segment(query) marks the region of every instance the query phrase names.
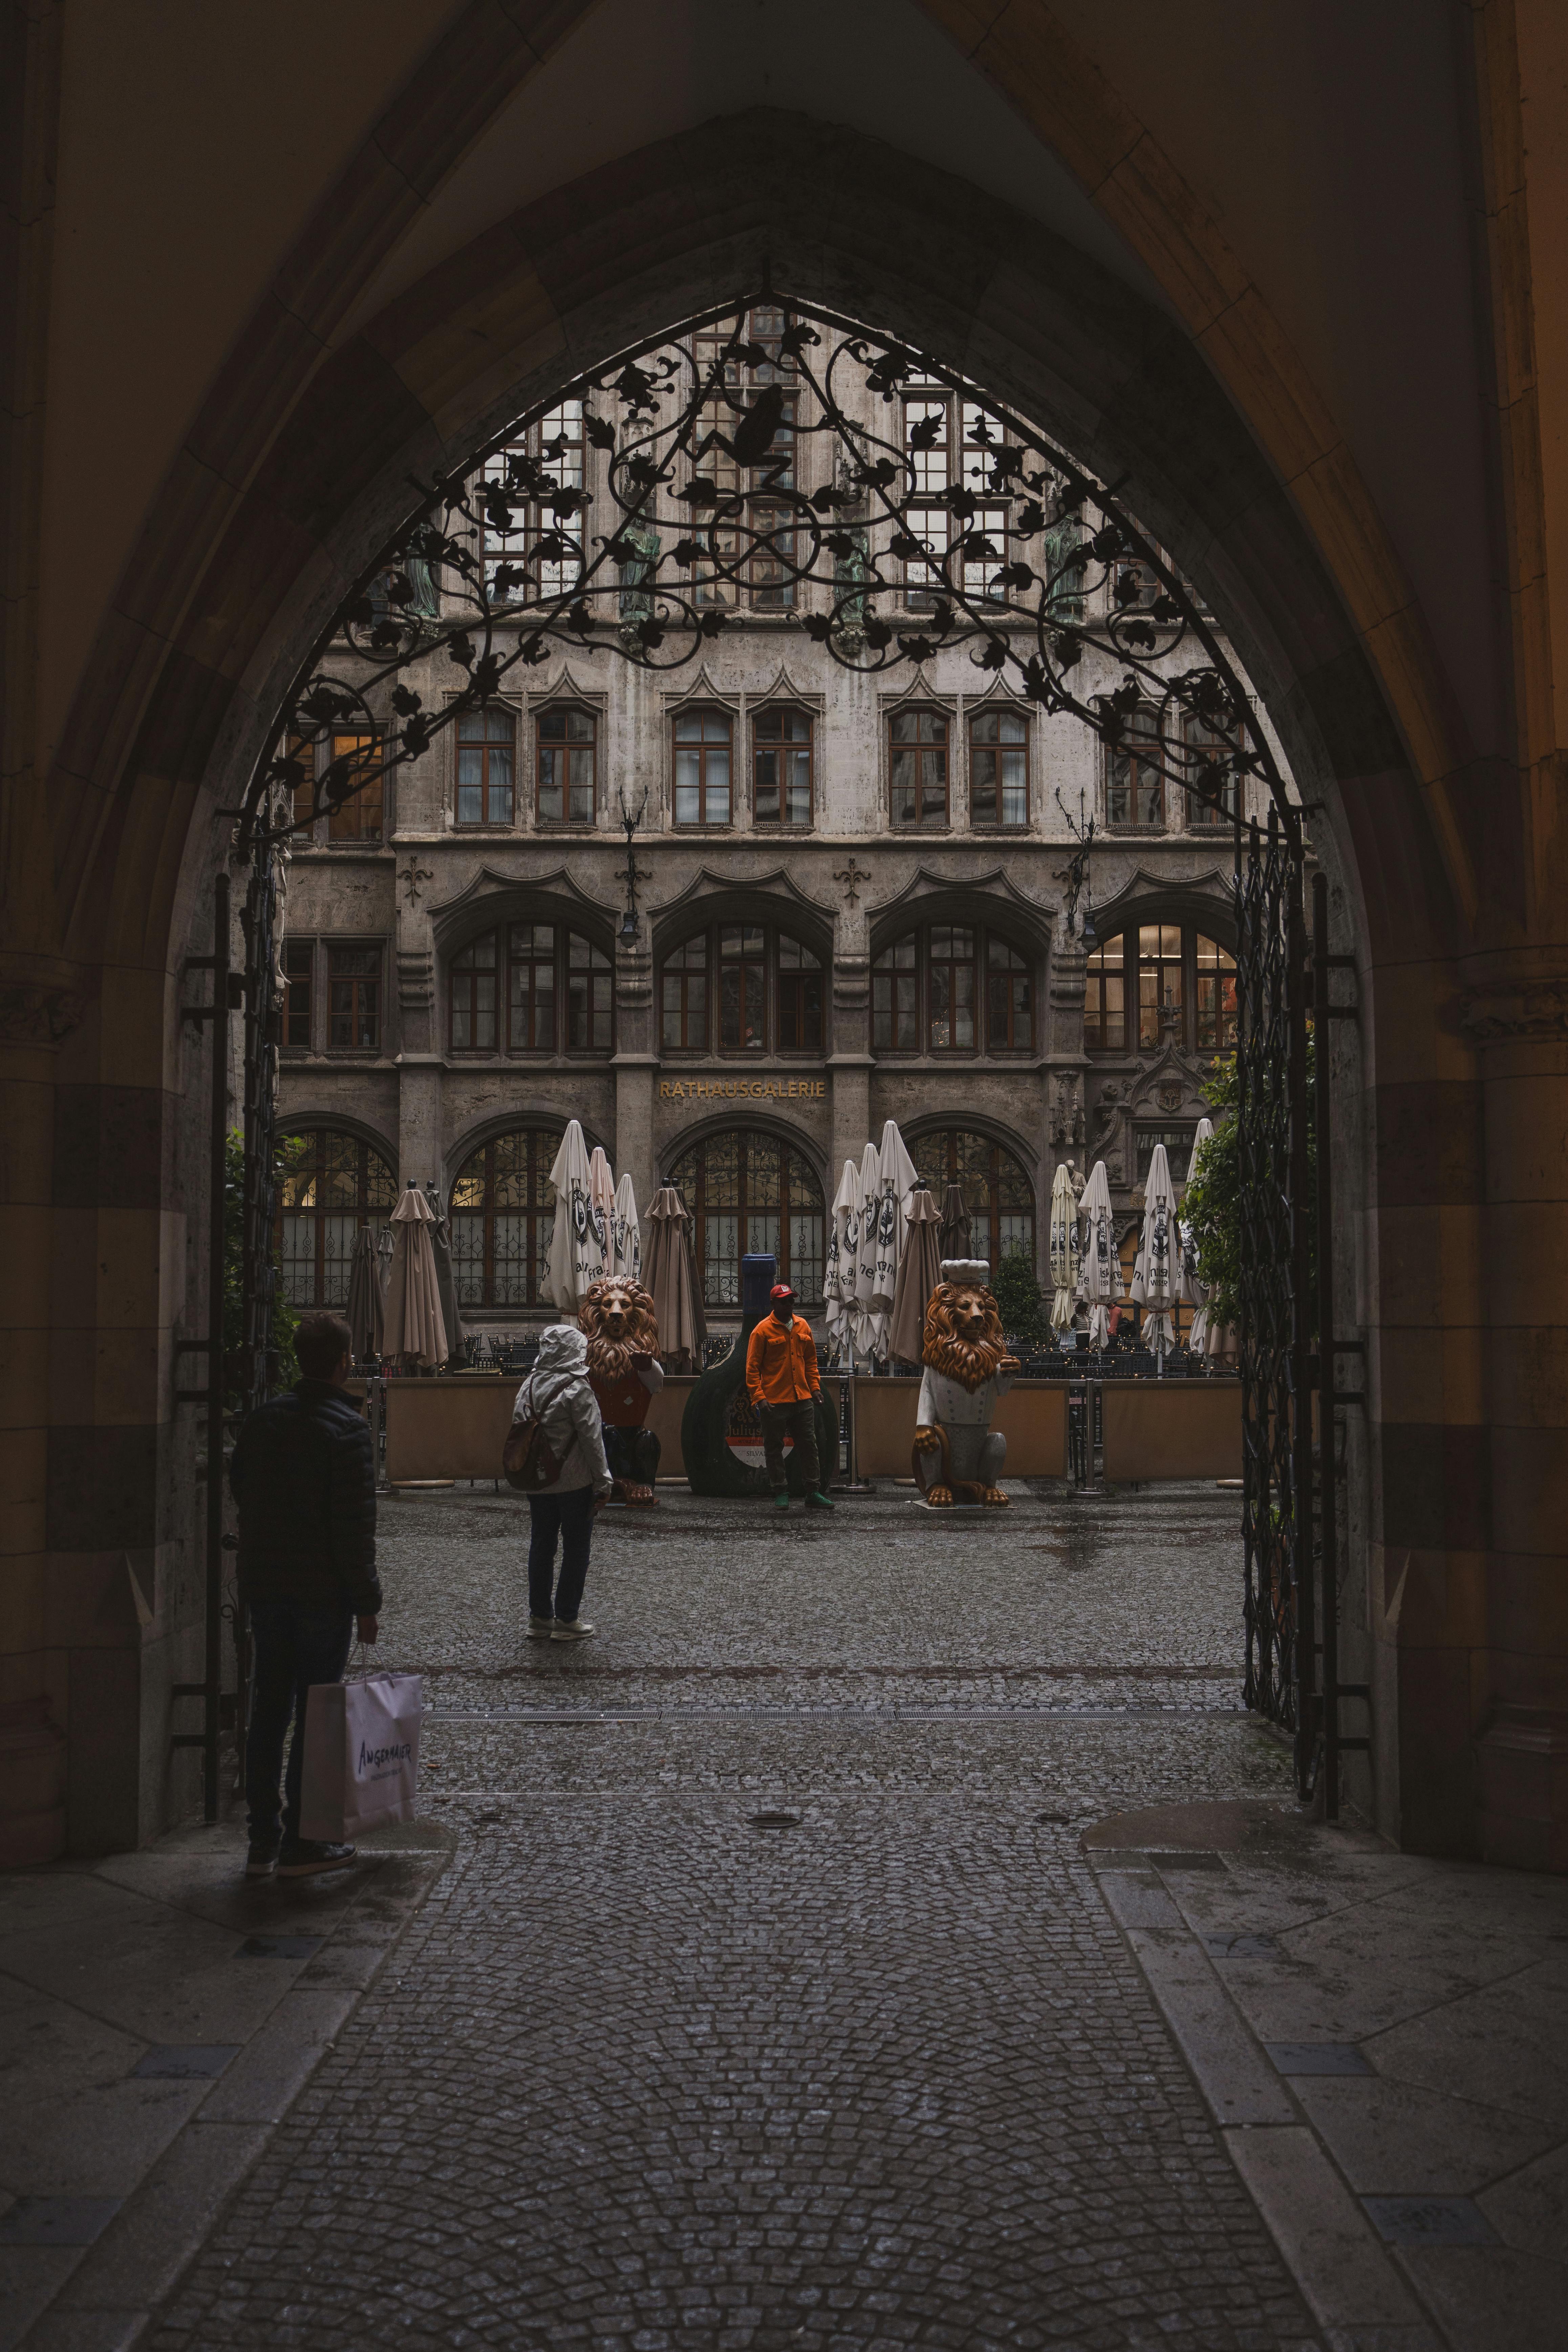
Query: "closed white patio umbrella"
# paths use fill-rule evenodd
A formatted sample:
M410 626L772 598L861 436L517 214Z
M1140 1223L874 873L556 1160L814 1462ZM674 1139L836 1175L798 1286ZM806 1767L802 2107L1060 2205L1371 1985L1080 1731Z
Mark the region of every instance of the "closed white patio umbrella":
M886 1120L879 1150L879 1204L872 1276L872 1303L878 1315L890 1319L896 1298L898 1272L906 1242L908 1211L918 1174L895 1121Z
M1093 1349L1102 1349L1110 1342L1109 1308L1123 1295L1121 1266L1115 1238L1108 1179L1103 1160L1095 1162L1079 1204L1084 1222L1080 1266L1080 1293L1089 1310L1089 1345Z
M574 1319L582 1296L604 1270L603 1250L594 1237L590 1203L590 1160L580 1124L574 1119L568 1122L549 1177L556 1202L547 1262L548 1288L553 1304L562 1315Z
M589 1210L592 1233L600 1254L597 1279L614 1271L613 1255L616 1185L611 1165L602 1147L595 1146L589 1160Z
M1145 1187L1145 1203L1139 1262L1132 1286L1132 1298L1144 1309L1146 1318L1145 1341L1160 1360L1174 1344L1173 1309L1178 1297L1178 1264L1175 1199L1164 1144L1154 1144Z
M1202 1278L1197 1252L1184 1217L1179 1221L1180 1254L1178 1296L1194 1311L1188 1337L1188 1348L1194 1355L1205 1353L1208 1332L1208 1287ZM1214 1132L1213 1122L1205 1117L1197 1123L1184 1189L1184 1198L1195 1178L1199 1151Z
M862 1204L858 1167L853 1160L844 1160L839 1186L833 1202L826 1244L823 1290L828 1341L836 1356L852 1343L851 1333Z
M880 1336L874 1302L877 1238L880 1212L880 1161L877 1147L868 1141L863 1150L860 1166L861 1203L851 1330L856 1349L866 1357L878 1353Z
M614 1196L609 1270L611 1274L640 1282L642 1259L640 1224L633 1180L628 1172L623 1172Z
M1053 1287L1051 1327L1054 1332L1071 1328L1077 1305L1081 1259L1079 1227L1079 1209L1068 1165L1064 1161L1058 1166L1053 1182L1050 1210L1048 1255Z

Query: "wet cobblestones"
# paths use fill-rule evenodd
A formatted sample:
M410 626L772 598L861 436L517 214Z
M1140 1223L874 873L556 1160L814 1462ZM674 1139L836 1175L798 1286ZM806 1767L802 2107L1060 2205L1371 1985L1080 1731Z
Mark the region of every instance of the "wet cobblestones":
M146 2341L154 2347L613 2346L635 2352L845 2352L870 2346L1179 2347L1181 2352L1289 2352L1318 2341L1077 1848L1082 1823L1124 1804L1284 1790L1281 1753L1235 1708L1234 1678L1127 1673L1129 1665L1233 1668L1239 1578L1234 1534L1212 1496L1113 1503L1075 1539L1070 1568L1026 1546L1063 1528L1063 1506L1025 1496L993 1558L943 1530L906 1538L898 1504L849 1505L829 1529L771 1529L764 1551L742 1514L692 1506L597 1547L587 1603L601 1637L563 1659L519 1639L518 1511L455 1497L387 1512L388 1656L428 1672L427 1810L459 1835L451 1867ZM521 1709L605 1716L582 1723L517 1720ZM793 1827L755 1827L766 1809L796 1814Z

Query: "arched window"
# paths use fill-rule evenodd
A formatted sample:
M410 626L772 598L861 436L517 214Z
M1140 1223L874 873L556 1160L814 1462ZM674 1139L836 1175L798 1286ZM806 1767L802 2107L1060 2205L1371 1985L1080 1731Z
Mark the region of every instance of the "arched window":
M957 1127L928 1130L909 1143L922 1184L928 1186L940 1208L948 1184L959 1184L972 1220L971 1252L989 1261L994 1275L1007 1254L1022 1250L1033 1265L1035 1255L1035 1198L1033 1185L1022 1164L1011 1151L981 1134Z
M394 1171L380 1152L358 1136L330 1129L311 1129L283 1136L278 1148L283 1171L279 1189L278 1243L284 1297L299 1309L340 1307L347 1302L352 1255L358 1232L368 1224L380 1225L389 1215L397 1197Z
M895 712L889 720L891 818L897 827L945 828L949 822L948 777L948 718L942 712L927 709L910 709Z
M740 1302L740 1258L748 1254L771 1251L778 1260L779 1278L791 1282L803 1306L821 1301L825 1227L823 1192L805 1155L764 1131L741 1129L709 1137L685 1152L670 1170L668 1181L678 1187L694 1220L694 1245L709 1307L734 1306Z
M1128 716L1122 739L1107 751L1106 816L1109 825L1125 829L1163 830L1165 821L1164 777L1161 761L1160 714L1151 705L1140 705Z
M605 1054L614 1044L613 965L609 954L584 935L557 921L510 923L503 930L484 933L452 957L448 971L448 1039L452 1052L497 1052L503 1035L509 1054Z
M728 826L731 820L731 721L727 713L710 709L683 712L674 719L674 815L676 825Z
M1027 779L1028 722L1019 711L995 707L977 712L970 721L970 819L974 828L1023 827L1028 822L1028 789Z
M1030 959L1000 934L973 924L932 924L905 934L880 951L872 965L872 1045L878 1053L921 1052L942 1055L1018 1052L1034 1050L1033 969Z
M541 710L536 719L536 812L539 824L594 824L596 809L596 720L593 713L575 706L561 704Z
M690 938L664 954L659 984L661 1047L666 1051L717 1051L723 1054L821 1053L824 1049L824 972L819 958L796 937L768 924L721 924Z
M549 1304L545 1280L554 1204L547 1176L561 1145L563 1129L556 1125L530 1127L494 1137L465 1162L451 1190L449 1211L452 1258L459 1304L465 1307L520 1307Z
M1145 924L1106 940L1087 961L1085 990L1085 1046L1091 1051L1157 1050L1168 1041L1189 1052L1214 1053L1232 1050L1237 1039L1236 964L1230 951L1212 938L1178 924ZM1130 1005L1136 1008L1134 1027L1129 1018Z
M503 704L491 704L463 712L458 720L456 822L459 827L510 826L513 818L514 712Z
M813 824L813 726L806 713L788 706L773 706L758 713L753 721L753 821L759 824L781 824L808 829Z

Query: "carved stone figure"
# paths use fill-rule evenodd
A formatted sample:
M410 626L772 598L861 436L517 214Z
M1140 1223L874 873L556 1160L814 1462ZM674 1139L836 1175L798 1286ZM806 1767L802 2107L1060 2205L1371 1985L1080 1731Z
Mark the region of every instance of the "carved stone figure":
M657 1433L644 1426L651 1397L664 1385L654 1307L650 1293L627 1277L607 1277L591 1284L582 1298L578 1320L585 1336L589 1378L603 1417L606 1458L616 1483L616 1496L629 1506L651 1507L661 1448Z
M947 1260L941 1265L942 1280L928 1303L923 1333L923 1378L918 1404L912 1458L915 1481L927 1503L938 1508L959 1504L1005 1507L1008 1500L998 1485L1005 1463L1006 1437L989 1427L996 1401L1009 1390L1020 1366L1007 1349L996 1302L989 1286L990 1266L983 1260Z

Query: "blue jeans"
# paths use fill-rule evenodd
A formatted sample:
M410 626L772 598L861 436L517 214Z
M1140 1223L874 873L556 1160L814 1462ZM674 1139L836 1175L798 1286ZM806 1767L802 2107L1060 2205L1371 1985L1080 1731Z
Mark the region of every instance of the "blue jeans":
M342 1678L353 1639L353 1615L348 1608L321 1608L286 1600L256 1600L248 1604L254 1652L250 1715L246 1753L246 1784L251 1842L268 1841L279 1832L283 1748L291 1720L294 1725L281 1811L282 1837L290 1843L299 1833L307 1694L310 1685L334 1683Z
M590 1486L559 1494L530 1495L531 1538L528 1561L530 1609L531 1616L571 1622L578 1617L589 1560L594 1511L594 1490ZM559 1581L555 1580L554 1563L558 1539L563 1552Z

